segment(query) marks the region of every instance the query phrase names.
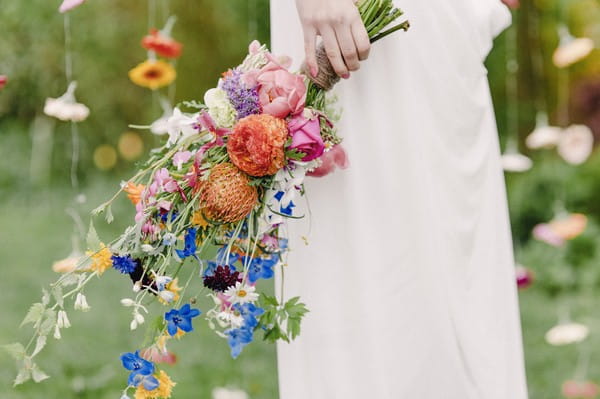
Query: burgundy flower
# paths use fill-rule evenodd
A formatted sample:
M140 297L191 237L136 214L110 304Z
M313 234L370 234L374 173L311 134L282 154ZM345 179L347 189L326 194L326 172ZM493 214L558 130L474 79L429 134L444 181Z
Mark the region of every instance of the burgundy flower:
M214 291L223 292L230 287L235 285L237 282L241 282L242 280L238 271L232 271L229 266L217 266L217 267L213 275L204 276L204 286Z

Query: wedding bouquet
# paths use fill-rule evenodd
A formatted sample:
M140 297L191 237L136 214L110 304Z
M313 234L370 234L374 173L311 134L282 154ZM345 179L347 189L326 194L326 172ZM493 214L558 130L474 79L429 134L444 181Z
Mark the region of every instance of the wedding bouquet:
M190 334L202 313L210 328L227 342L235 359L258 332L268 341L293 340L300 332L300 322L307 309L297 296L287 300L259 292L257 282L272 278L276 267L285 267L288 244L284 221L304 217L295 210L297 198L304 195L303 182L307 175L324 176L336 166L345 167L345 158L334 124L334 115L325 91L335 83L335 75L325 57L319 57L321 73L316 77L290 71L291 59L275 56L256 41L249 45L249 53L240 65L223 73L216 87L206 91L203 103L193 101L180 103L166 123L168 138L162 147L152 150L148 159L131 179L123 183L116 195L95 210L94 214L104 213L108 222L112 222L111 203L124 191L135 208L135 222L118 237L106 243L100 240L92 224L87 235L88 253L44 292L41 301L32 305L23 322L33 326L34 334L27 347L17 343L4 346L17 361L19 371L15 385L31 379L38 382L48 377L33 361L44 347L50 334L59 340L62 329L71 326L67 314L67 301L73 300L74 310L90 310L84 292L87 284L106 273L122 273L134 287L131 297L121 299L121 304L132 312L131 331L145 323L154 308L158 309L148 329L149 342L141 349L121 355L122 364L129 374L123 398L133 389L136 399L170 397L174 382L157 364L174 362L173 356L167 349L170 340ZM396 30L409 28L405 22L383 31L402 14L389 0L364 0L357 5L372 42ZM201 293L210 297L213 307L203 312L195 306Z

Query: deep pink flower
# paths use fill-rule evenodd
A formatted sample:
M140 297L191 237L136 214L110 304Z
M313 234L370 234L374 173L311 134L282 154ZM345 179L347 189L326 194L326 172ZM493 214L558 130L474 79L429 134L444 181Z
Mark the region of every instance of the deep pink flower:
M242 80L249 87L258 87L259 100L264 113L280 118L285 118L290 115L295 115L301 113L304 109L306 94L306 87L304 83L304 79L301 75L290 73L287 69L290 59L283 60L283 64L275 59L268 53L269 63L259 70L250 71L243 75Z
M77 7L78 6L85 2L85 0L64 0L59 8L59 12L61 13L65 13L70 10Z
M317 168L313 171L307 173L308 176L317 177L322 177L331 173L336 169L336 166L342 169L348 168L349 164L348 158L345 151L342 146L340 144L336 145L330 150L324 153L321 158L322 165Z
M529 269L520 265L516 267L516 275L517 287L520 289L524 289L529 287L533 283L534 277L533 272Z
M312 119L308 119L301 115L297 115L288 122L289 133L292 138L292 142L289 148L297 150L306 154L302 159L302 161L310 161L319 157L323 154L325 146L320 133L320 123L318 118Z
M0 75L0 90L2 90L6 85L8 80L6 76L4 75Z
M177 167L178 170L180 170L183 164L189 161L189 160L192 156L192 153L189 151L180 151L176 153L175 153L173 157L173 165Z
M517 9L520 5L520 0L502 0L502 2L510 8L513 9Z

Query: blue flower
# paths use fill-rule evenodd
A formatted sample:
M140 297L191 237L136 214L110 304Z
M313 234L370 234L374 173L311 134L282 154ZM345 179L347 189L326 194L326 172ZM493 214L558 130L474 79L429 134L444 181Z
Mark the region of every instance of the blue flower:
M168 219L169 213L170 212L159 213L160 220L164 223L166 223ZM176 211L174 211L171 213L170 222L172 222L177 218L178 214L178 212Z
M167 329L169 334L173 336L180 330L185 332L189 332L193 331L192 318L199 316L201 314L200 310L196 309L192 309L189 304L184 304L179 310L173 309L166 313L164 317L167 322Z
M136 260L135 260L128 255L122 256L113 255L111 258L112 262L114 268L124 274L128 274L132 273L136 270L137 264Z
M177 249L176 252L180 259L184 259L190 256L196 256L195 253L197 248L196 245L196 238L197 230L193 228L189 228L186 233L184 241L184 249L182 250Z
M291 216L296 205L292 202L294 201L289 201L287 207L283 207L280 201L280 206L279 213L289 216ZM284 192L282 191L278 191L273 197L279 201L283 198Z
M222 245L218 250L215 258L219 265L223 265L230 266L230 268L240 259L240 255L239 254L230 252L228 258L227 255L227 245Z
M143 384L145 389L149 390L153 390L157 388L159 384L158 380L152 375L154 373L155 369L154 363L140 357L138 350L134 353L126 353L121 356L121 360L124 368L131 371L128 380L128 385L137 387L139 384Z
M246 328L240 328L236 329L229 329L224 332L228 339L228 343L231 349L231 355L233 358L237 358L243 349L248 343L252 342L252 331Z
M257 317L261 316L265 310L251 303L247 303L241 304L237 303L233 305L233 309L240 314L244 321L244 328L248 329L252 329L258 325Z
M254 258L250 261L248 277L250 282L252 283L256 282L260 278L264 279L268 279L272 278L274 274L273 267L277 264L278 260L278 256L275 254L268 258L264 258L260 257ZM247 257L242 260L246 262Z

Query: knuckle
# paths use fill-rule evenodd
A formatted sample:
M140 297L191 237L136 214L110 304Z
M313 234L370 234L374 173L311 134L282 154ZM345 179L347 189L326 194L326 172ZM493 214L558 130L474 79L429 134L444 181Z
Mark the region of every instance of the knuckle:
M333 49L329 48L327 49L326 50L326 54L329 59L338 59L339 57L339 55L337 51Z

